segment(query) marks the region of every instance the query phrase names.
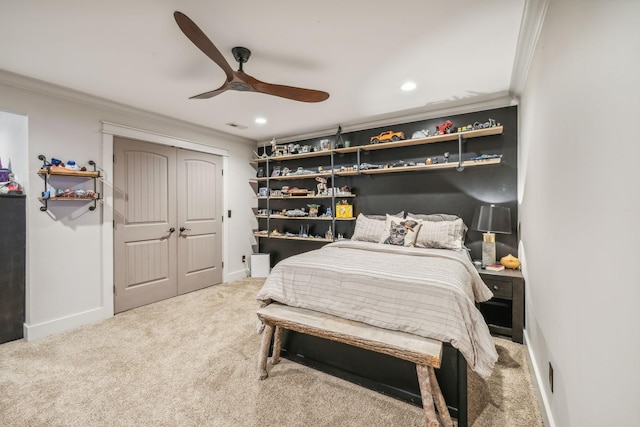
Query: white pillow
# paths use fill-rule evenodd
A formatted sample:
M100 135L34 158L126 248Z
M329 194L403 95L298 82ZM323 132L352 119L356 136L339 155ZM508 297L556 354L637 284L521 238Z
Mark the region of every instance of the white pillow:
M387 215L384 233L380 239L380 243L402 246L414 246L418 233L422 223L422 220L406 217L408 218L404 219Z
M385 229L387 228L385 219L381 216L372 217L361 213L357 217L354 232L351 240L379 243L382 237L385 233ZM385 217L390 217L395 218L399 221L402 221L404 213L403 211L401 216L397 216L385 215Z
M462 219L460 218L453 221L423 221L418 233L415 243L415 247L428 248L435 248L459 250L463 248L464 240L467 228Z
M423 220L436 222L443 221L453 221L459 218L457 215L447 214L439 213L441 214L420 214L408 213L406 217L411 217L417 219L421 219Z
M385 225L385 221L378 219L371 219L360 213L357 217L354 232L350 240L358 241L373 242L379 242L380 236L384 233Z

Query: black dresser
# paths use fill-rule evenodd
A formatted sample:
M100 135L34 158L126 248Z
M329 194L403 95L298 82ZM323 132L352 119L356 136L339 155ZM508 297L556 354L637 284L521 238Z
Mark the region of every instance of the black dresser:
M25 262L26 228L25 195L0 195L0 343L11 341L23 338L23 326L25 319Z

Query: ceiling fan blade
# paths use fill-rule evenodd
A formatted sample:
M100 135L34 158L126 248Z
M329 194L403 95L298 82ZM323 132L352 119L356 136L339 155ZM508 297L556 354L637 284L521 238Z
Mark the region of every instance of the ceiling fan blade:
M266 83L258 80L250 76L246 75L246 82L253 87L254 91L298 101L307 102L321 102L329 98L329 94L326 92L315 90L282 85Z
M224 85L217 89L212 91L207 92L197 95L191 97L188 99L208 99L220 94L230 89L228 85L228 84L225 83Z
M220 52L211 41L197 25L192 20L182 13L178 11L174 11L174 17L178 25L182 31L196 46L219 66L222 68L226 75L228 81L233 80L233 70Z

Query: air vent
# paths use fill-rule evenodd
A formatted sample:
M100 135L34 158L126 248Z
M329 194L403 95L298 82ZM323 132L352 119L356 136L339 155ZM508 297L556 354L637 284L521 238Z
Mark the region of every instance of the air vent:
M248 126L241 125L234 123L226 123L226 125L232 127L243 130L248 128L246 127Z

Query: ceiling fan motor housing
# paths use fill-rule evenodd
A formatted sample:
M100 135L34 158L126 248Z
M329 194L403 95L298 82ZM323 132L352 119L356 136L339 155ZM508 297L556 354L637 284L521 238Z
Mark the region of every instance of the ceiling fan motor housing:
M251 51L249 49L242 47L233 47L232 50L233 55L236 61L239 62L241 67L243 63L246 63L249 59L251 55Z

